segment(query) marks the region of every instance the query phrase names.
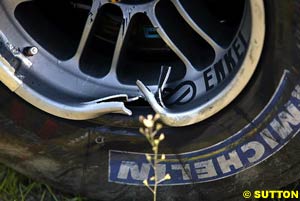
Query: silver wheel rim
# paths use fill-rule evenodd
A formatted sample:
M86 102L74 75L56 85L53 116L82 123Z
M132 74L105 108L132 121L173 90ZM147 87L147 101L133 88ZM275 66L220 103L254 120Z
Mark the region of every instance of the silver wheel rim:
M103 77L94 77L83 72L79 64L97 17L100 10L111 3L104 0L94 0L91 5L83 8L90 11L75 53L71 58L63 60L58 59L43 47L28 33L21 22L16 19L16 7L32 1L26 0L6 0L1 3L2 9L6 11L1 14L3 21L0 29L6 41L15 47L24 47L31 46L38 47L39 53L33 57L21 59L21 67L17 69L4 59L1 63L3 75L1 79L12 90L32 104L45 111L64 118L80 120L94 118L105 113L114 113L131 114L124 104L143 98L148 101L154 110L161 115L163 121L167 124L173 126L185 126L199 122L217 113L229 104L244 88L252 76L258 63L263 47L265 31L264 6L262 0L253 0L245 2L240 22L234 36L231 41L220 45L215 38L210 37L207 30L201 27L190 9L191 5L184 0L160 1L146 1L139 4L133 1L120 2L112 5L119 8L123 20L117 37L109 71ZM141 18L142 15L147 17L160 37L176 55L182 64L180 68L172 68L170 74L179 74L185 71L185 75L179 79L170 79L169 83L164 82L160 84L152 83L159 79L160 65L156 70L150 83L137 76L133 76L130 82L120 80L118 68L122 60L124 48L133 19ZM167 19L169 14L174 17L180 17L182 24L178 24L179 28L189 26L189 32L177 33L183 36L199 37L196 41L204 41L204 47L198 47L190 42L183 43L174 31L174 27L168 25L173 20ZM196 50L204 49L209 53L200 54L199 58ZM134 79L140 79L139 88L134 83ZM166 81L168 77L162 73L161 80ZM8 34L12 29L17 30L12 36ZM172 63L162 62L162 65L171 65ZM28 59L32 66L25 65ZM10 22L10 26L3 26L6 22ZM189 47L194 47L193 51L189 52ZM152 37L157 37L156 33L152 33ZM143 86L148 85L149 91ZM37 65L41 60L43 65ZM52 75L51 79L46 75ZM208 56L207 60L202 58Z

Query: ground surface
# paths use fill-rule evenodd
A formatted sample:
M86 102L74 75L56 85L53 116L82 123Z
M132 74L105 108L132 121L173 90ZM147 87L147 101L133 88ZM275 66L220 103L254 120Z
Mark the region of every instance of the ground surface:
M47 185L34 181L24 176L5 166L0 164L0 201L91 201L93 200L83 198L76 196L66 195L56 191ZM300 190L300 180L284 188L286 190ZM277 199L273 201L286 201L283 199Z
M0 164L0 201L86 201L86 199L74 196L64 195L54 190L47 185L34 181Z

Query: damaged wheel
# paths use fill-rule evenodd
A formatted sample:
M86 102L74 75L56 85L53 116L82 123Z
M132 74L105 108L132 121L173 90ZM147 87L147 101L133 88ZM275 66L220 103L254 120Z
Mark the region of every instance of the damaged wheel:
M147 199L152 195L143 186L142 181L151 175L152 171L143 154L152 151L139 132L138 116L153 113L160 114L167 138L162 145L161 152L167 154L166 161L160 165L161 173L171 173L172 179L161 184L161 200L230 199L234 197L239 199L244 189L267 188L279 188L299 178L299 173L294 174L299 162L296 156L300 149L296 146L298 129L300 128L299 88L299 5L298 1L252 0L248 1L232 0L219 2L214 0L189 1L183 0L123 0L116 2L105 0L82 1L78 0L3 0L0 4L0 79L4 85L1 90L1 161L32 177L43 180L64 190L104 200ZM283 178L276 179L276 175L283 175ZM262 182L260 174L265 175Z

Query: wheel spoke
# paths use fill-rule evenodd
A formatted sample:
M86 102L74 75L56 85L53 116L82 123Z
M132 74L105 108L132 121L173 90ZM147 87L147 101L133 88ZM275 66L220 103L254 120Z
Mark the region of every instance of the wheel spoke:
M124 19L123 25L120 31L115 51L111 73L117 72L117 77L121 83L134 84L136 79L140 79L148 84L153 85L157 84L157 79L159 76L161 65L172 65L179 73L171 75L170 80L175 80L183 78L186 72L185 66L176 55L158 35L155 28L148 17L143 13L133 13L128 9L123 9ZM164 53L164 60L160 57Z
M178 12L174 4L168 1L161 1L155 6L155 11L150 17L152 22L155 27L157 27L157 31L163 39L185 64L188 68L192 67L198 70L201 70L210 65L211 65L216 58L216 54L215 51L210 44L201 37L198 33L194 31L191 27L182 17ZM175 20L176 26L174 23Z
M174 42L165 31L160 24L158 19L154 13L149 13L148 16L153 26L154 27L155 27L157 32L162 39L175 53L181 60L186 66L192 66L192 65L189 60L184 54L177 46Z
M101 0L93 0L93 3L90 11L83 31L82 34L77 50L76 54L74 58L77 58L79 62L79 60L83 52L87 42L92 29L96 18L99 10L102 5L103 5L103 1Z
M180 1L181 0L172 0L172 2L180 14L183 18L191 27L195 31L209 44L210 44L213 49L214 49L216 56L216 60L218 60L221 56L225 50L221 45L220 45L210 36L206 33L199 23L194 20L186 9L185 9Z
M125 49L125 43L128 33L128 32L132 17L131 18L128 14L127 17L125 12L123 22L121 25L117 40L113 56L111 68L111 73L115 75L117 70L117 67L119 63L123 49L124 47Z
M4 0L3 3L9 2L9 5L12 7L10 8L15 8L20 4L26 2L31 2L34 0Z
M32 2L34 0L2 0L2 2L0 2L0 4L2 3L6 7L8 12L10 12L10 13L12 16L14 12L16 8L16 7L22 3L28 2Z

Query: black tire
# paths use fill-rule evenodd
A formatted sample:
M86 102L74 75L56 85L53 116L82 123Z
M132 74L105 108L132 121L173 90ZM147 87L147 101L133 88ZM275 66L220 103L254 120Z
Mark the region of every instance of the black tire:
M95 120L87 122L79 122L60 119L47 114L26 103L15 95L8 91L3 85L1 89L0 140L0 161L9 166L33 178L44 181L57 188L67 192L83 195L92 198L102 200L150 200L151 194L146 187L138 186L130 186L108 182L109 172L109 150L116 150L146 153L152 151L143 137L138 137L138 114L130 118L119 115L107 115ZM265 0L267 33L262 57L254 76L242 94L227 107L219 113L211 118L191 126L180 128L164 128L167 138L161 146L161 152L175 154L199 150L225 140L249 124L251 128L248 132L256 135L278 116L282 109L290 100L299 81L300 63L300 4L298 0ZM159 188L159 200L241 200L243 190L266 189L278 189L300 179L300 145L300 137L291 131L289 138L281 142L283 147L286 142L290 141L284 148L277 153L270 153L271 157L258 164L246 164L243 171L239 171L233 176L204 183L176 186L164 186ZM274 94L286 69L288 72L285 89L268 112L267 116L258 123L253 123L254 118L262 111ZM115 127L115 121L119 125L123 123L123 127ZM244 136L240 143L250 139ZM117 135L121 132L127 135Z

